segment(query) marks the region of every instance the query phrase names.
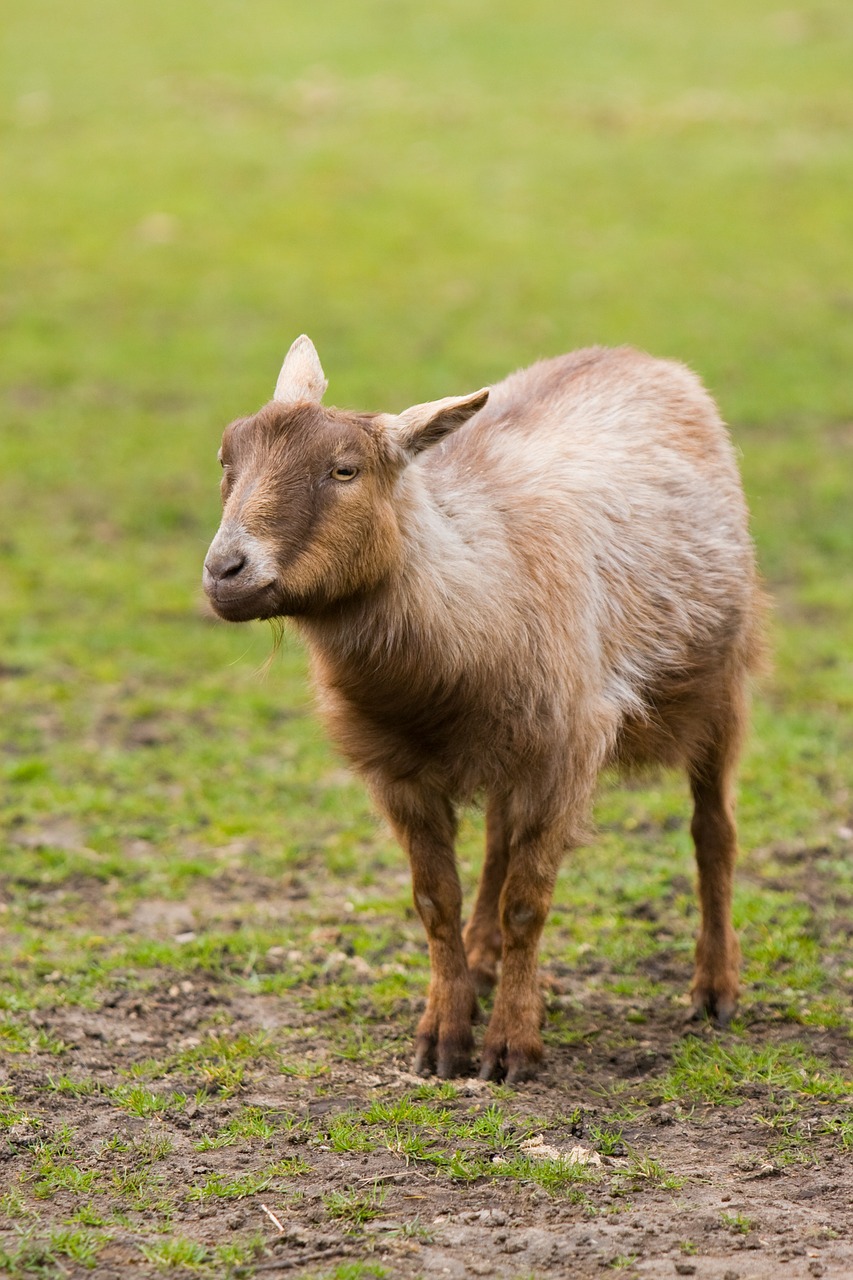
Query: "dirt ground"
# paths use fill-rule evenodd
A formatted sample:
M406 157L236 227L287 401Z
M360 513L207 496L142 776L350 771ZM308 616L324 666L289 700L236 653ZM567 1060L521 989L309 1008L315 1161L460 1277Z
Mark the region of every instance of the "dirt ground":
M45 1084L58 1073L114 1085L133 1066L191 1042L213 1009L226 1009L236 1032L288 1029L293 1057L309 1063L327 1024L339 1024L341 1010L312 1013L310 1027L295 999L230 993L201 975L162 974L162 983L145 993L114 991L98 1009L56 1008L33 1015L39 1026L67 1044L59 1067L55 1055L15 1060L2 1079L43 1121L38 1130L23 1123L8 1131L0 1152L0 1185L13 1186L34 1140L70 1124L83 1161L113 1175L128 1157L103 1145L117 1134L129 1145L146 1136L167 1134L173 1145L167 1172L169 1187L196 1184L212 1175L237 1176L272 1160L302 1154L311 1168L298 1178L299 1196L268 1190L232 1202L215 1197L177 1209L170 1230L212 1246L255 1229L263 1235L264 1250L246 1274L345 1275L344 1262L371 1262L393 1277L596 1277L609 1273L652 1277L681 1276L726 1280L773 1277L853 1277L853 1177L848 1156L830 1136L813 1134L801 1159L785 1165L767 1157L766 1090L758 1084L737 1105L683 1109L654 1095L654 1081L683 1035L719 1036L708 1027L686 1028L673 1004L645 1008L647 1019L628 1046L612 1052L607 1035L594 1034L625 1013L614 1001L577 991L584 1003L583 1024L592 1030L578 1045L551 1047L540 1079L500 1098L514 1116L548 1117L547 1142L567 1153L577 1145L590 1149L589 1126L621 1085L635 1098L645 1090L640 1117L624 1124L622 1144L603 1160L603 1178L584 1186L580 1203L516 1179L455 1182L426 1163L408 1160L391 1149L337 1152L298 1126L253 1149L240 1144L200 1152L192 1145L247 1105L321 1124L339 1112L409 1095L424 1083L407 1070L408 1041L417 1010L413 1005L371 1031L383 1049L369 1064L334 1060L315 1080L282 1075L280 1061L269 1061L236 1096L148 1118L118 1114L107 1096L59 1097L53 1114L44 1114ZM141 1264L138 1246L144 1215L101 1252L94 1271L68 1265L56 1274L126 1279L153 1273ZM355 1233L329 1216L324 1198L334 1188L383 1188L380 1214ZM674 1189L653 1176L625 1177L627 1148L641 1151L684 1180ZM772 1044L794 1033L767 1011L753 1008L747 1034L754 1044ZM459 1082L458 1096L442 1106L473 1114L494 1100L490 1087L474 1079ZM850 1046L845 1032L820 1031L810 1046L832 1064L847 1066ZM58 1222L76 1206L69 1193L59 1192L51 1203Z

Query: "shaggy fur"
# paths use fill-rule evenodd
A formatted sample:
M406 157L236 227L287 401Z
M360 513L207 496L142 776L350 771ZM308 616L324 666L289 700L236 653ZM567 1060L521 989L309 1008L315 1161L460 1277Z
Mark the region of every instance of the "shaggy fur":
M417 406L398 416L350 414L320 407L326 381L312 345L303 337L290 349L270 405L227 429L222 443L224 517L205 564L205 587L216 610L227 619L292 616L308 643L321 706L332 735L365 779L410 857L416 906L429 939L433 981L415 1045L415 1068L448 1076L470 1070L477 996L498 985L481 1057L481 1076L515 1081L532 1075L542 1055L537 950L561 857L587 835L595 782L605 766L681 765L690 776L702 914L692 992L695 1010L728 1020L737 1000L739 952L730 917L736 841L731 788L746 719L745 679L760 657L762 600L732 446L712 400L687 368L628 349L591 349L539 363L475 395ZM486 800L487 852L476 902L463 936L454 847L457 806L480 795Z

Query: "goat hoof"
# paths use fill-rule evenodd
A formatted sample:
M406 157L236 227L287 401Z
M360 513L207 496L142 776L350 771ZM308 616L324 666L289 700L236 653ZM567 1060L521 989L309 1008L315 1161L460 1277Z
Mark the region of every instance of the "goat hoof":
M435 1074L434 1068L428 1060L421 1060L416 1058L412 1068L413 1074L424 1078L428 1078Z
M733 995L718 995L712 991L707 991L703 993L694 993L691 1009L686 1018L686 1022L698 1022L706 1019L710 1021L720 1029L726 1029L730 1024L737 1008L737 997Z
M472 1056L470 1051L463 1049L458 1050L440 1051L438 1059L436 1074L442 1079L470 1076L472 1071Z
M473 1039L469 1031L466 1035L437 1037L430 1035L418 1036L416 1040L413 1067L415 1073L424 1076L434 1074L443 1079L471 1075Z
M510 1049L505 1045L493 1048L484 1047L479 1075L484 1080L504 1081L511 1086L536 1078L541 1060L541 1050L531 1049L526 1051L521 1049Z
M507 1085L516 1085L534 1079L538 1073L540 1058L520 1053L510 1053L508 1061L506 1079Z
M415 1042L415 1049L413 1061L413 1073L423 1076L428 1076L434 1073L435 1067L435 1054L436 1042L433 1036L418 1036Z
M484 1050L478 1077L482 1080L489 1080L500 1082L504 1080L506 1075L506 1069L501 1052Z

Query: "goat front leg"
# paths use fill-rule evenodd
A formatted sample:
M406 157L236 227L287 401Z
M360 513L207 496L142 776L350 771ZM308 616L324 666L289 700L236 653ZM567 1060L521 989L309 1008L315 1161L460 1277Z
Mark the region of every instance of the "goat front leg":
M558 868L569 839L564 823L534 829L510 831L507 870L500 897L499 909L502 940L502 969L493 1010L484 1041L480 1074L482 1079L506 1079L511 1085L535 1076L543 1052L541 1028L544 1017L544 1002L539 984L538 957L540 938L550 907Z
M412 872L414 904L426 931L430 954L431 976L426 1008L417 1028L413 1067L421 1075L434 1071L444 1078L471 1073L473 1046L472 1025L480 1013L463 946L461 928L462 893L456 867L454 845L456 830L455 814L447 798L406 782L374 788L376 795L407 852Z

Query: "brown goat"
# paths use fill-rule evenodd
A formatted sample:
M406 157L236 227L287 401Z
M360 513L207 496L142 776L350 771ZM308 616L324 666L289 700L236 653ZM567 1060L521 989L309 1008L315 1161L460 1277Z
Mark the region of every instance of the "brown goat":
M730 921L734 860L733 777L746 719L745 679L760 655L762 607L745 507L730 441L712 401L689 369L628 349L593 348L536 364L492 388L411 408L399 415L363 415L321 407L326 382L313 344L301 336L285 358L272 403L227 427L221 444L223 519L205 562L204 587L217 613L228 620L292 616L307 641L322 708L332 735L364 778L410 856L415 904L429 939L432 979L415 1046L414 1069L449 1077L470 1070L477 999L499 982L481 1056L481 1077L518 1081L533 1075L542 1055L538 949L561 857L586 837L596 781L604 766L683 765L692 786L701 914L692 992L694 1009L728 1021L738 998L739 946ZM486 857L475 906L463 934L455 854L456 806L480 795L486 799Z

